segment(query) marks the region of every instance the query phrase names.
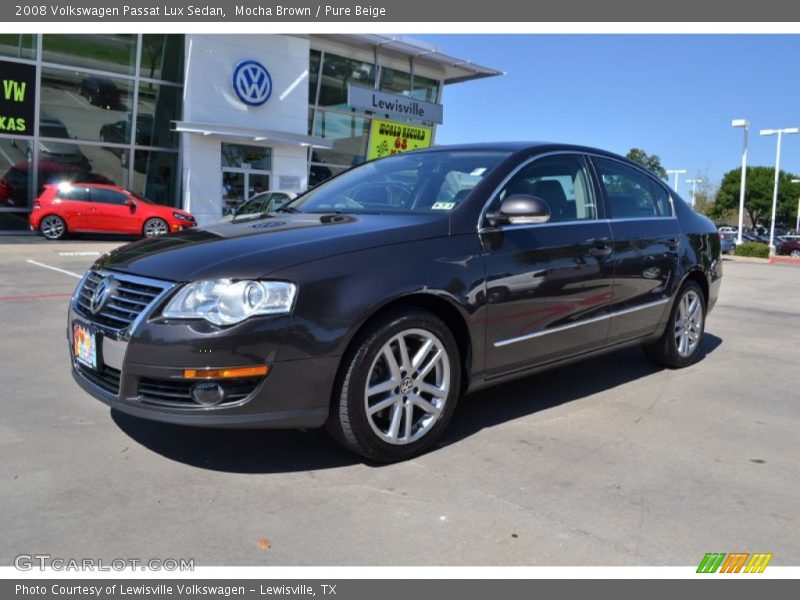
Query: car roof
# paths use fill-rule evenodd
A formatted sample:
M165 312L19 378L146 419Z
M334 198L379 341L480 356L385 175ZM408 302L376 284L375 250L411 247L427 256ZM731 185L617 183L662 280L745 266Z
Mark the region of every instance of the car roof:
M414 151L414 153L420 153L454 151L473 151L490 152L494 151L509 152L538 151L542 152L557 151L570 151L595 154L628 160L622 156L606 150L592 147L574 144L543 141L509 141L507 142L492 142L436 146L428 149Z

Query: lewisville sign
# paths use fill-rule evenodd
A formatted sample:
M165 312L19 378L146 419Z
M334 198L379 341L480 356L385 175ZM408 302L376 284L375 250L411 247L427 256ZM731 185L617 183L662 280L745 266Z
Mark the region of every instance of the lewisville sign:
M24 135L33 135L35 100L35 66L7 61L0 61L0 133L4 133Z
M440 124L443 122L443 105L418 100L407 96L382 92L369 88L348 84L348 104L353 107L365 109L374 113L391 115Z

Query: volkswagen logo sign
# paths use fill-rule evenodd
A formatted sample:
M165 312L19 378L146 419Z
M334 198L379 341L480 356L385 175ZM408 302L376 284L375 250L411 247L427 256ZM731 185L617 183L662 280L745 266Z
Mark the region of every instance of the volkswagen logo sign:
M89 307L91 313L96 314L101 310L107 298L111 292L114 283L114 279L111 275L103 278L94 290L90 298Z
M238 64L233 72L232 81L232 86L235 93L239 100L243 103L250 106L262 106L269 98L272 91L272 83L270 75L266 68L261 64L254 60L247 60Z

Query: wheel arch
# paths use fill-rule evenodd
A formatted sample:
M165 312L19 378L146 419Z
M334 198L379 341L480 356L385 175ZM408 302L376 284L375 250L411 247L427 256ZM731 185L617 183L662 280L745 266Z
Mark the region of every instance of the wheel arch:
M707 309L709 301L710 287L708 279L705 273L698 266L688 271L683 277L680 284L677 288L676 293L685 285L687 281L695 281L700 287L704 296L704 304Z
M470 367L473 353L473 344L467 322L465 318L453 302L439 295L428 293L422 293L416 292L393 298L374 308L353 330L347 342L345 351L339 367L340 374L346 364L346 360L352 353L361 333L375 321L391 311L407 308L424 310L434 315L443 321L455 338L459 352L459 361L462 373L461 382L461 393L465 392L469 386L471 371Z

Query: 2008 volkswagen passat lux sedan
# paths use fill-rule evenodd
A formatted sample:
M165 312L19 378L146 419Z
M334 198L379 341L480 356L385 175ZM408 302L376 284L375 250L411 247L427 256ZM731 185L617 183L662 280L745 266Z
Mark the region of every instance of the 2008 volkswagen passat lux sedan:
M180 424L219 427L327 427L337 440L368 459L387 462L406 459L429 449L444 431L462 394L541 369L640 343L652 359L672 369L691 364L699 355L706 316L716 301L722 274L719 237L712 222L697 214L659 179L624 158L599 150L567 145L518 143L445 147L389 157L356 167L310 191L274 213L242 223L225 223L130 244L101 257L80 283L70 305L68 331L74 378L86 391L117 410L143 418Z

